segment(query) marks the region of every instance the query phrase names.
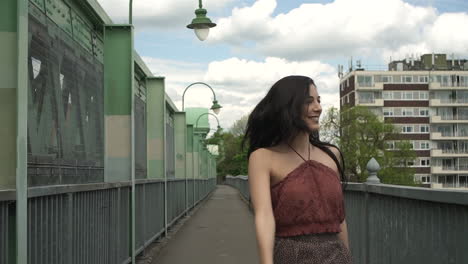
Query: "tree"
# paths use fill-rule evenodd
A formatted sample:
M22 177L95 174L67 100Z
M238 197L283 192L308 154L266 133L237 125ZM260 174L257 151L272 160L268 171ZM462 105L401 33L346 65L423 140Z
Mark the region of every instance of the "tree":
M360 106L355 107L343 109L339 118L340 122L341 137L339 137L338 144L343 153L345 161L346 174L350 176L350 181L364 182L368 176L366 166L369 160L373 157L378 161L382 169L378 174L383 183L396 184L414 185L414 171L405 165L415 159L416 155L409 142L403 141L398 144L399 149L395 150L388 150L385 142L397 133L395 126L388 122L384 122L367 108Z
M333 106L329 108L328 108L322 120L321 119L320 136L320 140L326 142L336 145L338 144L338 142L340 134L340 119L339 121L340 116L339 111L340 110Z
M220 130L216 131L210 138L205 141L209 144L218 144L220 147L219 155L217 159L217 165L218 177L224 178L227 175L247 175L247 148L242 148L241 143L245 134L241 133L243 120L247 121L247 117L245 116L240 119L236 121L231 129L227 132Z
M246 128L248 120L249 115L245 115L241 117L241 118L234 122L235 123L231 126L230 131L236 137L244 135L245 133Z
M415 170L412 168L407 166L409 162L413 161L416 157L415 151L412 148L412 144L407 141L402 141L395 145L397 149L393 151L391 150L386 150L382 160L381 161L384 166L382 168L378 173L379 177L383 183L403 185L415 186L414 175Z

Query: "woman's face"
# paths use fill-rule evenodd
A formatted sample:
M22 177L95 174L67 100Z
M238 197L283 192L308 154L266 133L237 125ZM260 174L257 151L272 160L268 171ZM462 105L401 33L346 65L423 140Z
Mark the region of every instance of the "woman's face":
M319 96L316 88L315 85L311 84L309 88L309 95L306 99L305 102L304 111L304 115L303 117L306 124L310 131L315 131L319 130L319 120L322 110L320 103L320 96Z

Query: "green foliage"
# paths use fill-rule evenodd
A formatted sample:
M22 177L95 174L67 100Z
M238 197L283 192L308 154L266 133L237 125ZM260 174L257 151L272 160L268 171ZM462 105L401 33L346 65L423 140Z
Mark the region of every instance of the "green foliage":
M241 144L243 137L243 135L236 136L230 132L225 132L218 130L213 136L206 140L208 144L216 144L220 145L220 155L218 156L217 165L218 177L223 177L227 175L247 175L247 146L242 150Z
M383 157L380 162L384 167L379 171L378 175L382 182L384 183L413 186L417 185L414 180L414 168L407 167L407 163L415 159L416 157L415 151L413 150L410 142L406 141L401 141L397 146L398 150L394 151L386 151Z
M336 145L338 144L338 140L340 135L340 120L339 109L336 109L338 108L331 106L333 107L328 108L328 109L321 121L320 132L320 140L326 142Z
M368 175L366 167L369 160L373 157L378 161L382 169L377 173L383 183L409 185L415 185L414 180L414 169L404 166L416 158L415 152L411 148L410 143L402 141L399 145L400 150L386 150L385 141L389 139L396 131L393 125L380 119L367 108L360 106L354 106L356 107L344 109L340 114L336 108L330 108L322 122L321 134L324 129L340 130L341 137L337 137L337 142L344 156L345 161L346 173L350 178L350 181L363 182L367 179ZM336 131L332 133L336 138Z

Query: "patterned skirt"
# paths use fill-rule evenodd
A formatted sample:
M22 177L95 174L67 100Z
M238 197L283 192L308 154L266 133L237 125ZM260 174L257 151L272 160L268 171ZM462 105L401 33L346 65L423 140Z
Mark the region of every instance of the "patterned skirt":
M287 237L275 237L274 250L274 264L351 264L351 254L342 241L338 238L337 234L331 233L325 234L316 234Z

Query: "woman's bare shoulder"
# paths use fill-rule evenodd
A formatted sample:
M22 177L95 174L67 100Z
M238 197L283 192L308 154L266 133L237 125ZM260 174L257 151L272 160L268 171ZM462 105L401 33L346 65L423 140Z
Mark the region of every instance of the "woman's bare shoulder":
M340 149L339 151L338 147L334 146L327 146L340 162L341 162L341 158Z
M256 162L257 161L269 161L271 158L272 153L270 149L268 148L260 148L258 149L257 149L250 154L249 160L250 162L252 161Z
M279 145L275 146L262 148L260 148L252 152L250 157L255 159L259 159L271 161L279 154L283 152L283 147Z

